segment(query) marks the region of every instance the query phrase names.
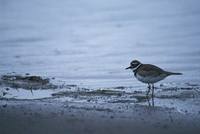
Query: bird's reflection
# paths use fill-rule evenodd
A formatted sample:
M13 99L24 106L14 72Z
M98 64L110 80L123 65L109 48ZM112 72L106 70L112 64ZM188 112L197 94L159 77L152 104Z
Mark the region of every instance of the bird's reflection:
M148 97L150 96L147 96L147 100L149 108L150 107L154 107L155 106L154 103L154 96Z

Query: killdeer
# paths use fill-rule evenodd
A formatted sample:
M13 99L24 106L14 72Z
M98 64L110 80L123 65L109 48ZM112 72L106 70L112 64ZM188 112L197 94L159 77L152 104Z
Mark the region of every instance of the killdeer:
M173 75L182 75L182 73L178 73L170 72L164 70L154 65L148 64L143 64L137 60L133 60L130 64L130 66L125 69L130 69L134 72L134 76L140 81L144 83L147 83L148 85L147 97L149 95L151 88L152 90L152 96L153 98L154 90L154 83L155 83L164 79L168 76Z

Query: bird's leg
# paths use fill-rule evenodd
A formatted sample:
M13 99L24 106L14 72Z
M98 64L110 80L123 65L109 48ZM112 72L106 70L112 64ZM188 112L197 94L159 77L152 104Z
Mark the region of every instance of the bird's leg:
M152 105L154 108L154 97L152 97Z
M152 88L151 87L151 86L148 82L148 89Z
M155 90L154 84L152 84L152 88L154 88Z
M153 83L152 86L152 99L154 96L154 88L155 88Z
M146 94L147 98L149 94L151 89L151 86L148 82L148 89Z

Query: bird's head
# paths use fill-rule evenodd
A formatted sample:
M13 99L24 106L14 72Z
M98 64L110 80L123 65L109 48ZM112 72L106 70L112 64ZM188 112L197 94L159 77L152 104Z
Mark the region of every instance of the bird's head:
M136 70L141 64L142 63L137 60L133 60L130 64L130 66L125 69L127 69Z

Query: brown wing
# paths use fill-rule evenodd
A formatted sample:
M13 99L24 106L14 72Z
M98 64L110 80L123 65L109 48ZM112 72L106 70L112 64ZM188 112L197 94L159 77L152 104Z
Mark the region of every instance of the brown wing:
M150 76L155 77L156 77L164 73L165 73L165 71L158 67L154 65L148 64L144 64L138 68L137 73L141 76L145 77L149 76L152 77Z

